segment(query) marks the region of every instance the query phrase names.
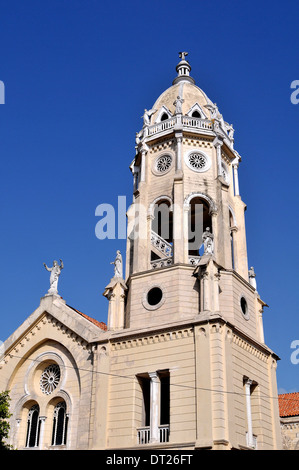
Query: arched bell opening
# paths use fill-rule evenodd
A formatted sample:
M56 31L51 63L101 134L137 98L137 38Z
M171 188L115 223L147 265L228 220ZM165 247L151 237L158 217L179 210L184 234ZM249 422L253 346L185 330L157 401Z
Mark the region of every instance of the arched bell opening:
M151 261L167 258L171 258L173 254L173 214L171 205L170 201L165 199L161 199L155 203L153 210L153 217L151 227Z
M188 222L188 252L189 256L202 256L204 252L203 237L203 233L208 229L213 234L212 222L212 218L210 212L210 207L207 201L202 198L198 197L194 197L189 203Z

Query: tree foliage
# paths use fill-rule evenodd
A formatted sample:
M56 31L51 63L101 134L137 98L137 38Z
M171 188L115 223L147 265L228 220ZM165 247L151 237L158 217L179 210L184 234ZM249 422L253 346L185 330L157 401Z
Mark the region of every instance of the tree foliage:
M9 406L10 398L8 390L3 392L0 392L0 450L8 450L12 447L6 444L5 440L8 438L9 434L10 426L8 420L9 419L11 415L9 411Z

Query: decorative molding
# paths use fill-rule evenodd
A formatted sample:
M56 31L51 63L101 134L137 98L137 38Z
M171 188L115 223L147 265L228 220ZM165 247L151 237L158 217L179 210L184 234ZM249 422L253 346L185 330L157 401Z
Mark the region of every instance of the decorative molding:
M190 328L186 328L173 331L166 331L162 333L158 333L146 336L141 337L137 337L121 341L113 342L111 346L112 351L124 349L128 349L136 347L144 346L144 345L161 343L185 338L189 337L193 337L194 332L192 327L188 327Z
M78 346L82 347L85 350L91 351L91 347L87 341L82 338L82 337L66 326L50 314L46 312L41 319L28 331L19 340L6 354L0 364L0 369L9 362L8 361L16 356L20 359L19 354L22 348L35 336L36 332L40 330L42 326L48 323L72 340L73 342L77 342Z
M233 343L237 346L248 352L263 362L268 362L268 355L267 355L258 349L258 348L251 344L243 338L238 335L234 333L233 336Z
M191 193L185 197L183 205L183 208L187 210L189 209L189 205L191 200L196 197L198 197L204 199L209 205L210 213L212 213L217 214L218 210L216 203L214 202L212 198L205 194L200 192L193 192Z

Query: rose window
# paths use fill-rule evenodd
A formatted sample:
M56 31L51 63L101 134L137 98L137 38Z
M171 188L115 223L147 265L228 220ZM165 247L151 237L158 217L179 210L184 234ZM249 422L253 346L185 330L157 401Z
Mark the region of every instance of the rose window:
M206 165L207 161L204 155L197 153L191 153L189 156L189 162L192 167L197 170L202 170Z
M56 364L52 364L45 368L45 369L41 376L40 383L40 387L43 393L50 395L54 390L55 390L59 383L61 374L60 373L60 369L58 365Z
M194 171L199 172L203 172L207 171L210 167L211 163L209 157L202 152L194 151L191 152L185 155L185 161L188 167Z
M160 173L166 172L171 166L172 162L172 157L169 155L163 155L158 158L156 162L156 170Z

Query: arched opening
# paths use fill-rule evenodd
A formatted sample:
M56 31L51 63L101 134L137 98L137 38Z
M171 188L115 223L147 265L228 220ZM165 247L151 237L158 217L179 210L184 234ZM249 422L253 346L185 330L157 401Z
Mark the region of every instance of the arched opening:
M66 405L65 401L61 401L54 407L53 421L52 436L52 440L51 445L65 445L67 440L68 417L66 410Z
M200 197L195 197L189 202L188 225L188 252L189 256L199 256L203 255L204 251L203 240L203 234L208 228L212 234L213 233L212 226L212 219L210 213L210 208L208 202L204 199Z
M161 117L161 122L167 120L169 118L168 114L164 112Z
M170 202L162 199L155 203L154 210L154 218L152 222L152 230L169 243L172 243L173 239L173 219Z
M26 442L25 446L28 447L38 447L39 443L40 425L40 421L39 417L40 409L38 404L36 402L29 410L27 420L27 425Z
M155 203L153 210L153 218L151 228L151 243L152 247L151 254L151 261L155 261L161 259L170 258L172 257L173 235L173 215L170 201L165 199L161 199Z
M199 118L201 118L201 114L196 110L192 112L192 117Z

